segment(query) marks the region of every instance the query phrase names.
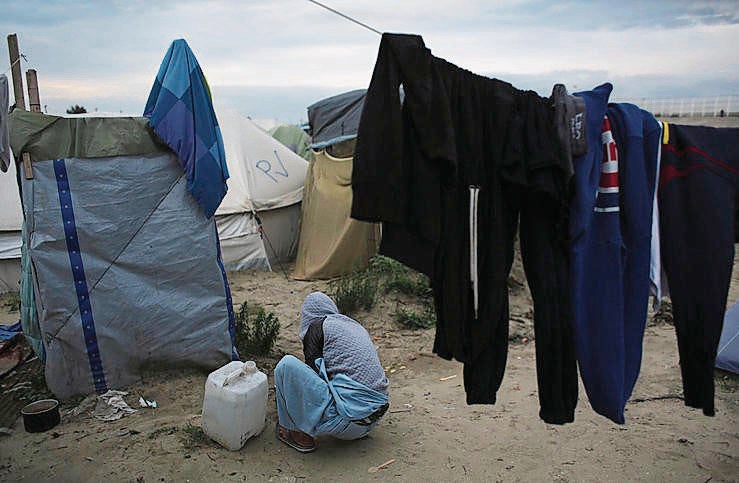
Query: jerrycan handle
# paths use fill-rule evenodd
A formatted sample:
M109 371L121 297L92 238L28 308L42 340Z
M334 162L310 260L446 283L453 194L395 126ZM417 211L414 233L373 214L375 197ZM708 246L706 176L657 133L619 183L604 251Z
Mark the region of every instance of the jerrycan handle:
M246 376L257 372L257 368L254 361L246 361L241 367L230 374L225 378L221 386L224 387L231 383L235 380L243 376Z

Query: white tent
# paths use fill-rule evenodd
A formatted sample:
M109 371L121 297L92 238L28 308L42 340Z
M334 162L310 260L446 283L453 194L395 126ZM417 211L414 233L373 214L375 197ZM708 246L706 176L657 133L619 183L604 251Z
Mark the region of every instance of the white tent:
M229 174L227 194L216 212L216 220L220 237L223 260L228 270L258 269L270 269L272 264L289 260L295 256L299 236L301 215L300 206L308 163L276 140L249 119L232 110L218 109L217 116L223 139ZM259 228L259 220L262 225L262 233Z
M19 191L17 185L15 163L11 162L7 172L0 172L0 293L19 290L21 247L22 214Z

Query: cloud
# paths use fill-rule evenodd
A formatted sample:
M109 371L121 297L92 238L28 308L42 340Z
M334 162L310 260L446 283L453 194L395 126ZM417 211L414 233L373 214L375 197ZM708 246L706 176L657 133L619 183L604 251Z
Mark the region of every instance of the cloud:
M380 42L377 35L303 0L226 1L166 0L118 0L97 2L77 0L5 0L0 32L18 31L22 50L39 73L42 101L55 113L75 103L99 107L103 110L140 112L166 49L174 38L186 38L199 60L217 98L259 117L275 117L296 121L305 117L305 106L320 96L368 86ZM734 46L739 44L738 5L736 1L645 1L564 0L560 1L488 0L323 0L335 8L381 30L422 34L434 54L475 72L497 77L529 89L527 81L548 94L554 81L576 85L611 80L619 93L642 91L701 95L710 89L725 91L739 84L739 63Z

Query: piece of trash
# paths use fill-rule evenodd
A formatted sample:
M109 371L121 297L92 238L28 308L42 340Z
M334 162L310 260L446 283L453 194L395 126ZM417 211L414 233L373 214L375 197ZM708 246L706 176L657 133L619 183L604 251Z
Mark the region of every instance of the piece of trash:
M10 436L13 434L13 430L9 428L5 427L0 427L0 436Z
M157 402L153 400L150 401L143 398L143 397L139 397L139 402L140 406L146 408L146 407L157 408Z
M443 377L438 380L442 381L445 381L453 379L457 377L456 373L455 375L447 376L448 377Z
M90 457L85 457L85 459L91 462L94 462L94 459Z
M97 394L91 394L85 398L74 408L66 412L67 416L75 417L88 410L92 409L97 399Z
M403 407L409 408L413 408L413 405L408 403L407 403L403 405L405 406Z
M375 473L389 466L396 461L394 460L396 459L391 459L378 466L373 466L368 469L368 473Z
M4 394L8 394L19 391L24 390L31 389L32 387L31 383L29 382L23 382L15 385L10 389L4 391Z
M396 372L396 369L394 368L392 369L390 369L389 373L392 374Z
M406 366L405 365L402 365L397 369L400 370L406 369Z
M97 397L97 404L93 414L96 419L107 422L114 421L120 419L126 415L135 412L126 402L122 397L129 393L122 391L110 390L103 394Z

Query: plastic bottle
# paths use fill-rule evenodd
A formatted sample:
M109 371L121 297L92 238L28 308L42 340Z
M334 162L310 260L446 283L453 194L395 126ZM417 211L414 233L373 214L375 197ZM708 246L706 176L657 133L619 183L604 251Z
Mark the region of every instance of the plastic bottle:
M206 435L228 449L234 451L241 449L249 438L260 434L265 427L268 392L267 376L257 369L255 362L251 361L244 362L234 361L209 374L206 382L202 416L202 428Z

